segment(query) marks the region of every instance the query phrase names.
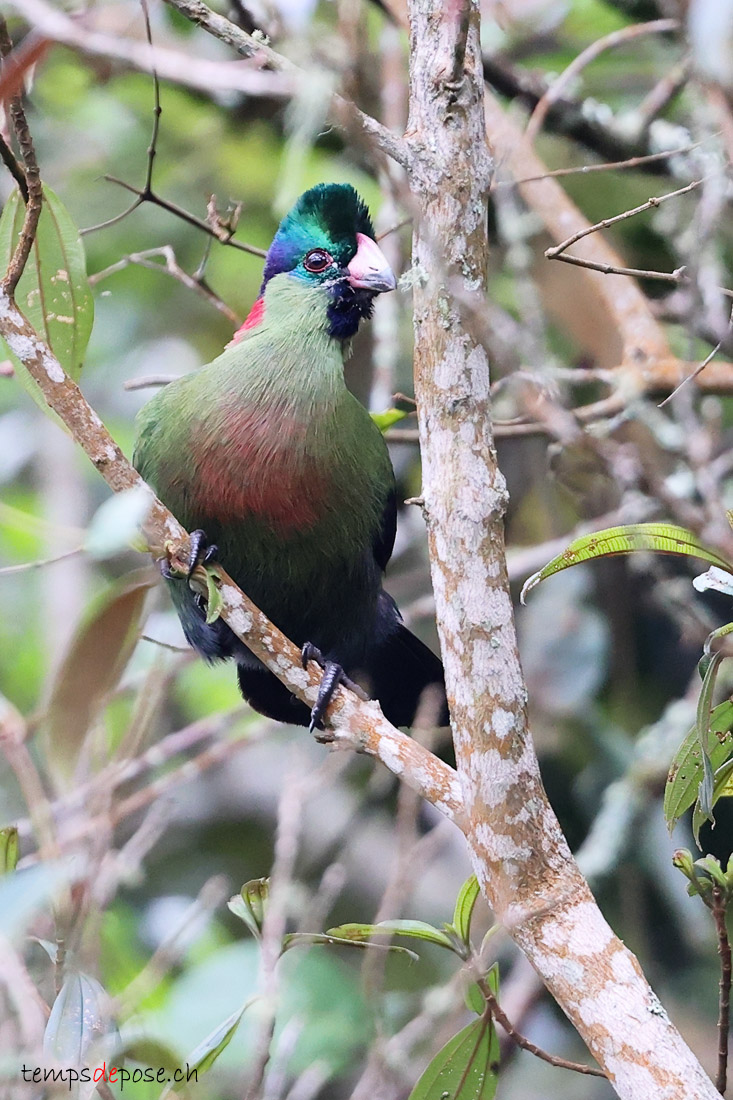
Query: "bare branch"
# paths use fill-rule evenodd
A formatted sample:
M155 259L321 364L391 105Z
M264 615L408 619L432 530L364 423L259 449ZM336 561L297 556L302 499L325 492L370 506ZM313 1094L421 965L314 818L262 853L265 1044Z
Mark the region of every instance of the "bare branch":
M592 61L608 49L647 34L672 32L680 29L680 22L675 19L662 19L628 26L595 40L578 55L552 83L536 105L528 123L525 133L526 140L531 144L535 141L551 105L557 101L574 78Z
M31 136L22 104L21 93L19 92L10 99L10 117L20 150L25 181L26 205L24 218L19 237L2 283L5 294L12 298L23 272L34 241L42 207L43 196L39 170ZM4 18L0 13L0 56L3 60L3 70L13 47Z
M490 1009L492 1015L496 1021L519 1048L556 1067L568 1069L581 1074L605 1078L606 1074L598 1068L568 1060L553 1054L543 1049L523 1035L511 1022L485 979L479 977L476 982Z
M701 186L704 180L695 180L687 185L658 197L652 197L642 204L594 224L580 229L561 243L546 250L544 255L549 259L558 259L567 248L591 234L608 228L616 224L653 208L657 208L670 199L679 197L692 191Z
M239 316L224 302L200 278L190 275L178 264L174 250L171 246L163 246L136 253L131 253L103 270L90 275L89 281L92 286L133 264L150 270L163 272L171 276L188 289L201 296L236 326L242 322ZM139 388L144 384L161 384L140 381L136 379L133 384L127 383L124 388L129 389ZM163 259L163 264L154 261L157 256ZM166 382L172 380L168 375Z

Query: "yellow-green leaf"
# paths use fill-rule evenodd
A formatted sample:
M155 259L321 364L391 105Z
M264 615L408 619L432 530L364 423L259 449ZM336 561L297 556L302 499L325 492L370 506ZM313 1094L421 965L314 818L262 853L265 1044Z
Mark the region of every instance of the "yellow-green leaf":
M373 942L369 940L358 940L351 938L339 937L328 932L324 933L294 932L283 937L282 946L283 953L291 948L300 945L346 946L346 947L381 951L408 956L411 961L418 961L419 957L416 953L404 947L393 944L384 944Z
M703 778L703 755L696 724L687 735L671 764L666 784L664 798L664 811L665 819L670 831L681 816L696 802L700 785ZM708 750L711 766L717 772L733 752L733 703L727 700L714 708L710 714L708 744Z
M18 829L14 826L10 826L0 829L0 876L15 871L18 862L19 854L19 846Z
M472 875L463 885L457 898L452 923L453 928L462 942L468 946L472 913L480 892L480 888L476 876Z
M409 414L405 411L394 408L390 408L381 412L375 412L371 413L372 419L383 433L396 424L406 418Z
M220 573L213 567L205 567L207 590L207 596L206 623L210 625L214 623L220 616L223 605L223 602L220 590L221 578Z
M94 312L93 299L87 276L84 249L77 229L61 201L49 187L43 186L43 203L36 236L28 261L16 291L17 304L41 338L47 343L67 373L75 380L79 377L92 328ZM0 269L5 270L14 250L23 221L25 206L16 188L6 202L0 221ZM19 361L9 353L18 370L18 378L40 406L47 412L46 403L37 385Z
M554 558L541 570L532 575L525 583L520 598L523 603L529 591L542 581L565 569L583 562L598 558L640 552L651 552L686 555L706 561L729 572L733 571L733 566L717 553L703 545L693 533L682 527L667 523L646 523L620 526L605 529L575 540L559 555Z
M327 930L327 935L337 937L356 942L363 942L379 936L391 936L398 935L418 938L455 951L456 946L449 936L433 926L421 921L413 920L391 920L372 924L351 923L335 927Z
M259 939L262 931L269 897L270 879L266 877L252 880L244 884L239 894L232 897L228 903L228 908L245 923L255 937Z

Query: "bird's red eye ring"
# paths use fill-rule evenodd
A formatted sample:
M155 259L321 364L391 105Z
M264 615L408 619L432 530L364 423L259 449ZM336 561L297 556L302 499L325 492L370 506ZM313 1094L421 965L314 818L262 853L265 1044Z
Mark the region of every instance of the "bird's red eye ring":
M327 269L333 262L332 256L326 251L322 249L314 249L307 254L304 261L304 265L307 271L314 273L321 273Z

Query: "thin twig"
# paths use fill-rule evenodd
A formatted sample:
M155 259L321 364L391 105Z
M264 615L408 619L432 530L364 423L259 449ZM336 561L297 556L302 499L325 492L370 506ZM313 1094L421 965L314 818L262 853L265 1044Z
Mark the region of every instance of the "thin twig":
M476 982L490 1009L492 1015L516 1045L551 1065L587 1075L606 1078L606 1074L598 1068L571 1061L552 1054L539 1047L516 1029L503 1011L488 983L484 978L477 978Z
M529 183L542 181L553 178L561 178L566 176L581 175L597 172L624 170L651 165L661 160L688 153L701 146L708 138L676 148L651 154L631 157L622 160L555 169L541 174L514 180L495 180L493 186L497 188L510 187L516 187Z
M160 83L154 62L151 67L151 74L153 78L154 99L153 122L151 137L147 152L146 177L144 187L144 193L150 193L152 189L153 164L157 149L157 142L162 111L160 100ZM139 194L134 201L126 210L103 222L79 231L82 236L111 226L121 221L141 205L145 199ZM147 0L140 0L148 45L153 49L152 31Z
M731 975L731 949L726 926L726 904L720 886L715 885L712 892L713 898L712 911L718 939L718 952L721 962L721 974L719 984L718 1047L718 1062L716 1080L716 1088L724 1096L727 1086L727 1070L729 1038Z
M658 408L662 408L670 402L680 391L685 386L690 382L697 378L718 353L722 345L722 341L720 341L691 373L687 375L671 393L658 404Z
M24 202L28 201L28 189L23 171L10 147L5 141L0 133L0 158L8 170L15 180Z
M233 239L233 230L223 228L218 231L210 223L191 214L183 208L159 196L148 185L141 189L125 181L110 175L104 175L104 179L121 187L137 196L137 200L127 210L107 221L81 231L85 234L104 228L122 219L143 203L147 202L162 209L219 241L220 243L262 258L266 257L266 251L255 246Z
M657 208L663 203L673 198L679 197L690 192L700 186L705 180L698 179L674 191L658 197L652 197L639 206L627 210L618 215L605 219L590 226L586 226L559 244L545 250L544 256L549 259L557 259L569 247L590 234L606 229L622 221L653 208Z
M239 317L198 275L190 275L179 265L173 248L168 245L128 254L108 267L90 276L89 281L92 287L111 275L123 270L132 264L154 271L159 271L169 275L188 289L193 291L201 296L237 327L242 321ZM155 261L154 257L160 257L165 261L161 264Z
M639 105L635 113L640 121L640 129L647 130L653 120L659 116L670 104L686 84L690 74L690 68L689 61L684 60L664 74Z
M35 237L43 203L41 179L32 139L23 107L21 94L13 96L10 102L10 116L20 151L27 193L23 224L2 284L4 292L12 299L27 262ZM14 49L4 17L0 14L0 56L4 62Z
M37 569L42 568L73 557L83 552L83 547L78 547L49 558L19 564L0 568L0 577Z
M536 139L551 105L557 101L570 83L588 64L606 50L646 34L672 32L681 28L677 19L661 19L625 27L596 40L580 53L552 83L536 105L531 115L525 132L526 140L531 144Z

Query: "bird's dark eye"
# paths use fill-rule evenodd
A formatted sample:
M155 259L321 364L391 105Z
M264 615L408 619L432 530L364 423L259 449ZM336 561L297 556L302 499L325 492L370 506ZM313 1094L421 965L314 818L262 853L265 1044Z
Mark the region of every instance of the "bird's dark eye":
M307 254L304 261L304 265L307 271L314 273L320 273L326 270L326 268L332 264L333 260L332 256L326 251L321 249L314 249Z

